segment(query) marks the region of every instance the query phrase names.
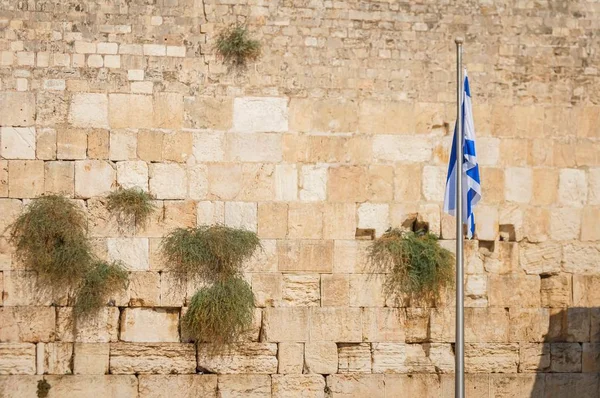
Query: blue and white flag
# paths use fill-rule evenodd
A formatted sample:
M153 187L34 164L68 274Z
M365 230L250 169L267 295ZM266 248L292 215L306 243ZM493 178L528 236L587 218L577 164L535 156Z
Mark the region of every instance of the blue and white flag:
M473 211L474 208L481 198L481 190L479 170L476 156L475 141L475 134L472 110L471 94L466 72L465 70L463 99L461 104L463 145L462 194L462 222L468 226L467 238L472 238L475 231L475 223ZM449 214L455 216L456 204L456 174L457 165L456 142L457 126L455 125L452 147L449 162L444 204L444 211Z

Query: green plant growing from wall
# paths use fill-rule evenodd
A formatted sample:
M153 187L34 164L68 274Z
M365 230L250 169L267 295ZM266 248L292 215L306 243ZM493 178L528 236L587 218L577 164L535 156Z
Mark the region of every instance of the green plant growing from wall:
M87 227L85 214L74 202L63 196L57 195L49 195L34 199L20 216L8 227L10 242L14 245L16 258L28 268L35 270L40 280L39 288L55 289L66 291L75 303L75 315L80 316L93 314L106 304L107 296L127 286L128 273L115 263L108 264L98 259L94 254L87 236Z
M149 217L156 208L152 201L153 197L148 193L139 188L121 188L110 193L107 197L107 209L120 220L131 220L135 226L144 226L147 222Z
M439 298L441 289L445 287L453 281L453 254L439 245L437 236L427 232L407 232L396 229L390 229L372 243L368 252L368 259L376 272L385 273L384 292L386 296L393 299L399 304L407 297L415 299L434 300Z
M217 52L222 58L225 63L235 68L242 68L246 66L248 61L254 61L260 56L261 50L261 43L251 38L247 26L242 24L234 24L222 30L217 37L215 47Z
M242 279L243 263L252 256L255 251L261 247L259 237L253 232L221 225L205 225L195 228L177 229L168 234L163 240L161 250L166 263L173 271L189 280L207 283L207 285L198 290L191 300L187 312L182 319L182 326L194 340L212 343L217 346L236 341L242 333L248 329L253 322L254 296L250 286Z

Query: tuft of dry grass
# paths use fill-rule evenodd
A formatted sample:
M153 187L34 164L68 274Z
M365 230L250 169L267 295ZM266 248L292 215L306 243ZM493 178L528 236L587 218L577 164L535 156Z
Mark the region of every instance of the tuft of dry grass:
M245 67L248 61L256 60L260 56L261 50L260 42L251 38L247 26L240 24L233 24L221 31L217 37L215 47L218 54L222 57L224 62L235 68L241 68Z
M144 226L147 222L149 217L156 207L152 202L153 198L150 194L138 188L121 188L110 193L107 197L107 209L113 214L121 220L132 220L135 226Z
M107 301L111 294L117 293L119 290L126 289L128 284L128 273L119 262L108 263L103 261L97 261L87 273L79 289L78 289L74 306L74 314L76 318L84 318L94 314L101 308L107 305Z
M438 299L441 289L453 282L454 278L453 268L454 258L453 254L439 245L437 236L431 233L405 232L398 229L391 229L373 242L369 249L368 258L376 272L386 273L386 278L384 286L386 296L390 297L399 302L406 296L416 299L423 299L427 301Z
M200 288L191 299L188 310L182 319L182 326L196 342L209 342L217 346L234 342L246 331L251 327L253 319L254 301L254 295L248 283L240 278L234 277L225 280L216 282L211 286Z
M226 280L241 274L243 262L252 256L256 249L261 247L257 234L253 232L220 225L204 225L196 228L176 229L167 235L163 240L161 246L161 251L167 265L172 271L185 275L192 280L202 280L210 282L216 282Z
M85 216L75 203L60 195L50 195L34 199L8 229L11 242L16 250L16 258L26 266L36 271L43 281L53 286L63 286L68 289L77 287L81 283L93 260L92 250L86 236L87 225Z

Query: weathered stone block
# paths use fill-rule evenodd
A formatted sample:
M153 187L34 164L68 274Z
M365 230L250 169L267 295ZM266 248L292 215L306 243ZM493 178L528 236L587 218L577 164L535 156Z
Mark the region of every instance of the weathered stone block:
M69 123L77 127L90 128L109 128L108 117L108 99L106 94L96 93L74 93L70 106L69 117Z
M236 228L240 228L255 232L257 231L257 203L237 202L225 202L225 225Z
M240 373L251 374L270 374L277 373L277 344L271 343L240 343L232 346L225 352L215 352L215 348L208 344L200 344L198 347L197 359L199 367L212 373L223 374L236 374Z
M303 240L277 240L277 255L279 259L278 267L281 272L294 271L311 272L330 273L333 265L333 241Z
M80 375L76 376L65 375L61 376L46 376L45 378L51 386L50 395L54 395L60 397L72 395L75 391L81 398L92 398L100 396L108 396L118 398L125 398L135 396L138 390L138 383L135 376L93 375Z
M356 207L354 203L334 203L324 205L323 210L323 239L353 239L355 235L356 225Z
M429 337L430 323L430 312L428 308L410 307L406 309L406 341L410 343L421 342L427 341Z
M212 200L233 200L238 196L242 188L242 167L238 164L224 164L214 163L208 165L209 197Z
M243 162L271 162L276 163L282 161L282 146L280 134L266 133L231 133L226 135L227 149L228 147L227 158L232 161Z
M356 308L314 307L310 309L310 341L358 342L362 342L362 325L361 310Z
M304 359L305 371L308 373L331 374L337 373L338 367L338 349L336 343L332 342L307 342L305 345L305 355Z
M509 342L509 313L503 308L465 308L465 341L474 343L497 342Z
M533 375L534 374L527 375L521 374L517 375L501 374L493 374L489 376L489 396L506 398L511 397L533 397L554 396L552 395L544 395L545 383L545 375L541 374Z
M571 275L564 274L554 275L541 278L541 298L543 307L566 307L570 305L572 301L572 296L575 296L575 292L571 289L572 283L572 279ZM579 306L581 304L573 304Z
M44 162L35 160L10 160L8 163L9 176L8 181L9 193L9 197L16 198L34 198L43 194L44 192Z
M413 103L409 102L393 102L383 101L365 100L360 103L359 114L359 131L363 133L374 134L413 134L417 132L415 122L415 107Z
M228 130L232 127L233 109L233 99L226 97L184 97L184 127L203 129L221 130L224 131Z
M520 275L514 274L512 275L489 275L488 280L488 299L491 306L512 307L510 306L533 307L539 307L540 303L540 278L536 275Z
M135 343L111 343L110 348L110 374L191 374L196 372L196 359L194 344L166 343L143 344Z
M431 158L433 151L433 145L430 138L421 136L408 136L386 135L376 135L373 139L372 149L374 159L378 161L403 162L413 163L422 162L428 162Z
M319 375L272 375L272 397L275 398L299 397L308 398L325 398L325 380L323 376Z
M363 203L358 206L357 212L358 220L357 227L364 229L375 229L376 236L380 236L390 227L389 212L389 204L383 204Z
M110 133L110 139L109 158L114 161L127 160L135 160L137 157L137 134L135 131L127 130L112 130Z
M588 188L586 174L585 170L575 169L560 169L559 182L558 201L560 205L575 207L581 207L587 202Z
M430 398L442 396L440 379L438 375L404 375L386 374L385 379L385 386L386 396L402 397L400 396ZM454 390L452 392L454 395Z
M299 188L300 186L299 197L301 201L324 201L327 196L327 190L328 180L327 173L328 169L326 165L303 165L300 174Z
M304 344L302 343L282 342L278 344L277 360L278 358L278 374L300 374L303 372L304 360Z
M144 191L148 191L148 176L149 176L147 163L143 161L124 161L117 163L117 181L118 185L126 189L129 188L136 188L141 189Z
M582 307L596 307L600 301L600 276L595 276L573 275L573 306Z
M109 158L110 133L106 130L94 129L88 129L88 134L87 157L90 159L101 159L105 160Z
M511 167L506 169L505 174L505 199L510 202L524 203L528 203L531 201L533 193L533 178L532 169L528 168Z
M109 124L112 129L129 128L148 128L152 127L153 121L153 113L154 113L152 97L151 96L131 94L109 94Z
M258 233L261 238L270 238L275 239L280 238L286 238L288 227L287 221L288 217L288 203L272 203L258 203Z
M548 309L544 308L510 308L509 312L510 322L509 342L543 342L549 331L550 315Z
M234 99L233 110L233 130L241 132L284 132L288 130L288 117L287 98L265 97L242 97Z
M56 340L67 342L98 343L105 343L118 340L119 326L119 309L115 307L105 307L99 310L95 317L91 317L83 320L77 320L76 330L74 330L75 322L73 315L72 307L59 307L57 310L57 323Z
M542 343L520 343L519 358L519 372L539 372L548 371L550 367L550 344Z
M0 307L0 342L46 342L53 341L55 336L56 319L56 312L54 308L50 307L39 307L23 306L21 307ZM4 285L0 284L0 287Z
M293 201L297 199L298 195L298 172L296 164L279 164L275 166L275 197L277 200L288 201Z
M550 217L550 238L557 241L579 239L581 227L581 209L573 208L557 208L551 210Z
M547 374L545 380L545 386L546 396L555 397L575 396L585 398L593 398L597 395L596 393L600 387L600 377L596 374L586 373L588 374L580 374L572 373L570 374Z
M123 312L121 319L120 340L130 342L179 342L179 337L178 325L179 319L179 311L159 308L126 308ZM155 326L160 324L160 328Z
M333 375L327 376L326 381L328 387L332 398L359 398L363 397L380 398L385 398L385 390L384 375L372 375Z
M0 125L5 126L30 126L34 124L36 111L36 102L34 94L30 92L2 92L0 95L0 103L2 103L2 109L0 112Z
M338 307L349 306L349 276L344 274L324 275L321 276L321 306L326 307Z
M49 306L53 304L62 305L66 305L66 292L62 289L54 289L42 284L34 271L20 270L3 271L3 281L4 285L3 302L4 306ZM17 265L16 260L13 264Z
M363 332L363 341L378 342L404 342L406 338L405 329L406 316L404 310L393 308L364 308L362 312Z
M74 343L73 368L73 374L104 374L108 373L109 367L109 344L105 343Z
M0 156L6 159L36 159L36 129L33 127L0 127Z
M180 165L172 163L166 164L154 163L150 165L149 172L150 181L149 182L150 193L154 195L158 199L185 199L187 195L188 182L185 169Z
M139 394L148 398L159 398L167 396L174 398L217 398L217 375L138 375L139 385Z
M290 203L288 213L288 237L292 239L321 239L323 232L323 207L321 203Z
M37 374L72 374L73 343L64 343L58 342L56 343L38 343L37 347Z
M45 174L44 189L45 193L62 194L71 197L74 195L74 162L50 161L45 163Z
M550 368L552 372L564 373L581 372L582 370L582 347L580 343L551 343L551 364Z
M0 375L32 375L36 373L36 348L35 344L27 343L0 343Z
M597 274L598 270L597 265L600 260L600 244L596 243L584 243L574 242L574 243L563 246L563 269L567 272L577 274Z
M153 127L165 129L177 129L182 128L184 116L183 97L180 93L166 92L162 92L154 94L153 105Z
M84 160L75 162L75 195L80 198L90 198L96 196L104 196L111 191L116 179L116 172L112 165L108 162L99 160Z
M559 244L552 242L546 242L537 244L523 243L520 247L520 264L527 274L547 274L559 272L561 268L562 252L562 248Z
M353 203L366 201L368 197L368 180L367 169L362 166L351 166L341 165L337 167L330 167L328 170L327 183L328 181L328 197L330 201L339 202L349 202Z
M218 393L220 398L271 398L272 387L271 378L269 375L218 375Z
M282 289L281 302L282 306L320 306L320 275L316 274L283 274L281 291Z
M384 285L385 279L385 275L381 274L351 274L349 277L349 290L354 293L350 297L350 307L384 307L385 305Z
M365 343L357 343L353 344L341 343L338 346L338 373L372 373L372 359L371 344Z
M128 292L129 296L129 306L151 307L160 305L160 277L159 273L153 272L131 272L129 280Z
M309 315L308 308L302 307L292 307L288 308L266 308L264 315L264 323L265 341L274 342L301 342L308 341L309 337Z
M129 270L136 271L149 270L149 246L147 238L107 238L108 257L113 261L121 261Z
M515 343L511 344L487 343L472 343L465 346L465 366L466 372L473 373L516 373L519 361L519 345Z

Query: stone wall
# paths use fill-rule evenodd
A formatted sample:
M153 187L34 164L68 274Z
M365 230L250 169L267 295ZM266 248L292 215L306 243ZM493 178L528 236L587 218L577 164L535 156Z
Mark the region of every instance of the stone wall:
M418 213L448 248L454 247L454 220L441 212L455 101L454 35L466 36L465 60L471 79L484 198L477 210L478 240L466 243L466 364L468 397L600 397L600 78L598 74L600 3L590 0L562 1L408 1L236 0L0 1L0 231L4 229L33 197L57 191L76 199L86 211L96 252L104 258L122 260L131 272L129 289L74 334L69 326L72 312L62 291L41 292L34 274L16 261L5 237L0 237L0 397L33 397L42 377L51 385L49 397L453 397L453 291L446 292L435 307L395 307L382 296L383 275L371 275L363 257L369 241L355 239L356 228L376 230L376 235ZM215 357L206 346L190 344L177 325L195 286L178 286L157 255L160 237L174 228L217 222L258 231L265 249L247 265L247 277L257 298L254 329L224 356ZM213 52L216 32L233 21L248 21L252 33L263 43L262 59L242 73L229 72ZM105 195L118 186L139 186L153 194L159 209L144 230L117 225L105 211Z

